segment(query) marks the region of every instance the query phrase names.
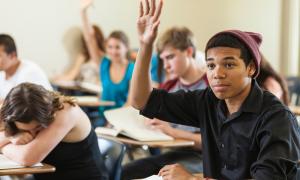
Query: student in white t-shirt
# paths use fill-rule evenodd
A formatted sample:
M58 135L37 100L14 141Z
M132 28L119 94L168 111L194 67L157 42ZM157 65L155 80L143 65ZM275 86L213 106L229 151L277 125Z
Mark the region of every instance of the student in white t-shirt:
M28 82L37 84L41 85L48 90L53 90L46 75L42 69L39 66L32 62L27 60L20 60L17 55L17 51L15 43L12 37L6 34L0 34L0 91L0 103L1 103L10 90L17 85L24 82Z

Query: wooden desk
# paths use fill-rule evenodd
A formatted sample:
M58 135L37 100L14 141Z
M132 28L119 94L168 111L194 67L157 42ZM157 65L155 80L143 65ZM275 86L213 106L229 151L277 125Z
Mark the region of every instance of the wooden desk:
M296 115L300 115L300 106L289 106L290 110Z
M18 168L14 169L1 169L0 172L0 176L11 175L18 175L31 174L44 173L55 172L55 167L47 164L43 163L43 166L35 167Z
M90 107L108 106L114 106L115 104L115 102L111 101L103 101L99 100L99 97L95 96L70 96L74 98L79 106Z
M204 178L203 174L201 173L195 173L197 174L192 174L195 176L199 178Z
M59 88L69 90L73 90L86 92L94 94L101 94L102 90L102 87L100 85L96 84L89 83L87 82L69 81L52 81L51 84L58 87Z
M190 141L182 139L176 139L172 141L138 141L130 138L124 137L117 137L105 135L98 135L98 137L102 137L104 138L113 140L123 142L121 143L132 145L141 146L146 145L150 147L162 148L179 147L185 147L194 146L195 143L192 141Z

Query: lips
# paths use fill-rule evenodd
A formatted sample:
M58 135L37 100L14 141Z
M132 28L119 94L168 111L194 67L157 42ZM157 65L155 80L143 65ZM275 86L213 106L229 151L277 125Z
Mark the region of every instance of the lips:
M213 88L215 92L222 92L226 91L229 87L231 85L225 84L215 84L217 85L213 85L212 88Z

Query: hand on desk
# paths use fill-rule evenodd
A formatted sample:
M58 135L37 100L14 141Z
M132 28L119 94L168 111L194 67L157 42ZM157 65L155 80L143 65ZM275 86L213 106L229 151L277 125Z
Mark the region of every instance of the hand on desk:
M34 136L32 135L28 132L21 132L19 133L14 136L10 138L10 142L15 145L22 145L26 144L30 142L34 139Z
M147 119L145 122L147 126L148 126L155 130L158 130L168 135L173 137L174 135L174 128L170 126L171 125L167 122L157 119Z
M192 175L192 174L187 171L184 167L179 164L173 164L171 165L167 165L165 166L160 170L158 175L162 177L163 179L164 180L196 180L201 179L197 177Z

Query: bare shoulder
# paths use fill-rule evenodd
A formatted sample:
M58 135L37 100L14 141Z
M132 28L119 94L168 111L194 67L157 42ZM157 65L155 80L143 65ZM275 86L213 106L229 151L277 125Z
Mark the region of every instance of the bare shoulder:
M264 83L266 86L267 87L273 87L274 89L274 87L278 88L279 87L280 89L280 84L276 79L272 77L268 77L265 81Z
M276 79L272 77L268 77L265 81L264 84L265 88L276 96L280 99L281 99L283 93L283 89L281 88L280 84Z
M61 123L60 125L70 126L71 124L71 129L63 139L64 142L77 142L83 140L90 132L91 126L89 118L87 116L81 109L78 105L73 106L67 103L64 103L64 108L58 112L55 119Z
M84 114L81 110L78 105L76 105L74 106L68 103L64 103L63 106L64 106L63 109L60 110L55 113L55 121L58 120L61 122L68 121L70 124L71 122L75 123L79 116L80 117L84 115Z

